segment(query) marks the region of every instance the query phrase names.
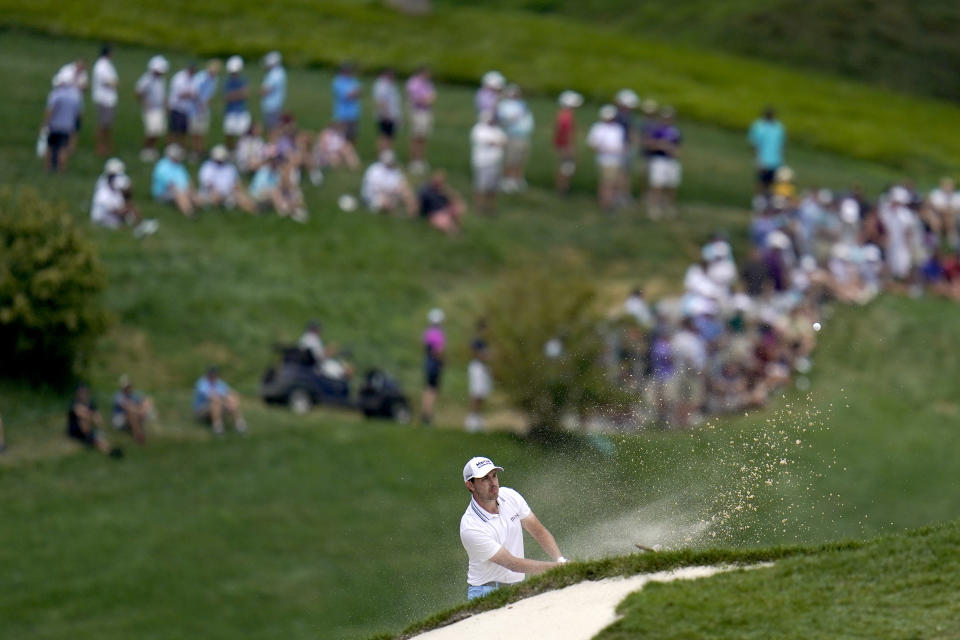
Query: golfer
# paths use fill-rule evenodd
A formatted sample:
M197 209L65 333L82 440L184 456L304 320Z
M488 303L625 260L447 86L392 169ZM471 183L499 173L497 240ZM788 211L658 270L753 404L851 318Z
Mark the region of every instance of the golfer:
M567 562L560 552L554 537L535 516L522 496L516 491L499 485L498 472L504 470L485 457L475 457L468 461L463 470L463 479L472 498L460 522L460 538L469 558L467 579L468 583L467 596L469 600L487 595L502 585L517 583L523 580L526 574L539 574ZM554 558L553 562L525 559L522 527L536 540L547 555Z

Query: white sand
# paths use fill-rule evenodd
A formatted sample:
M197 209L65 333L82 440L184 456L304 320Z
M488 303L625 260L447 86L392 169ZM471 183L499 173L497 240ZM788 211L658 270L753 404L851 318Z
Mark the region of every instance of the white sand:
M588 640L617 620L615 608L628 594L640 590L646 583L701 578L737 568L701 566L622 578L611 578L598 581L586 581L561 589L541 594L515 602L503 608L478 614L453 624L415 636L418 640L461 640L465 638L549 640Z

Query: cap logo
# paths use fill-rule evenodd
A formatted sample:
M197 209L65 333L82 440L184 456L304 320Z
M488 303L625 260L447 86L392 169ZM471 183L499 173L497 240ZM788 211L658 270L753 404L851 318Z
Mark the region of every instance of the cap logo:
M487 459L486 459L475 462L475 467L478 469L491 464L493 462Z

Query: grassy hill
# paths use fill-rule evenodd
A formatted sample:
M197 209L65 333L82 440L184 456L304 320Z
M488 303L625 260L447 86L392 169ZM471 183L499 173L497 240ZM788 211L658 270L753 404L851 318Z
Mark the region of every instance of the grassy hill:
M605 218L592 205L593 165L584 153L573 196L560 200L549 192L552 168L545 127L538 129L529 193L505 200L498 218L471 217L464 237L448 241L418 222L338 212L336 197L359 186L358 175L334 174L322 188L306 190L313 218L304 226L273 218L211 213L192 222L143 199L150 169L135 160L140 123L128 89L152 51L120 46L116 53L122 83L118 143L147 216L160 218L160 233L145 241L91 228L111 279L105 302L117 320L88 372L102 399L124 370L158 399L161 416L145 449L133 449L119 464L79 450L62 438L65 394L0 383L0 401L11 450L0 458L0 638L29 638L332 637L354 638L401 627L463 598L463 556L454 528L466 501L456 477L465 458L483 452L497 460L574 558L628 551L634 543L749 547L862 537L955 518L955 460L960 447L960 414L952 381L960 375L960 340L955 331L955 303L884 297L866 309L839 309L822 331L809 396L790 391L769 411L711 424L702 431L621 436L560 450L544 449L507 434L466 435L453 429L428 430L359 421L346 414L320 412L301 417L261 406L254 394L272 342L293 339L310 316L324 319L329 339L353 346L359 365L384 364L416 392L423 313L436 303L448 309L454 354L440 424L455 427L463 417L465 340L492 282L532 262L589 270L613 305L639 278L655 296L675 288L703 238L721 225L743 246L752 161L741 132L682 120L687 142L681 220L656 226L634 213ZM43 176L32 147L50 76L63 61L92 53L93 43L7 31L0 33L0 81L7 91L0 105L0 175L3 182L35 186L83 219L101 162L91 155L91 127L84 129L77 159L63 178ZM243 394L252 434L216 442L189 417L190 385L209 362L216 362ZM885 165L826 154L797 144L789 156L803 182L841 188L857 180L872 192L899 174ZM467 189L466 129L472 120L471 89L444 85L433 152L436 164L448 167L458 188ZM320 126L329 116L328 72L291 69L291 106L308 129ZM539 123L549 122L553 100L537 96L532 103ZM772 472L757 456L775 452L790 463ZM372 150L372 125L365 121L361 149ZM581 130L592 120L594 102L579 115Z
M724 564L747 566L769 561L773 566L725 573L697 580L651 583L626 598L617 609L622 618L599 633L596 640L617 640L642 637L656 639L709 638L816 638L859 637L882 638L925 637L941 638L956 637L955 621L960 614L958 569L960 565L960 524L954 523L916 530L865 542L807 547L782 547L747 551L723 550L642 554L573 565L530 579L518 588L503 590L472 604L439 614L413 626L399 636L382 635L377 639L406 638L467 614L501 607L514 600L580 581L693 566Z
M828 0L728 0L724 2L651 0L632 2L621 0L598 0L588 3L571 0L501 0L495 5L510 10L519 9L540 15L557 15L581 20L631 34L672 43L719 50L770 62L845 76L894 90L951 99L960 98L960 7L948 0L913 2L906 0L859 0L843 2ZM462 6L462 1L442 0L445 5ZM478 4L490 8L489 0Z

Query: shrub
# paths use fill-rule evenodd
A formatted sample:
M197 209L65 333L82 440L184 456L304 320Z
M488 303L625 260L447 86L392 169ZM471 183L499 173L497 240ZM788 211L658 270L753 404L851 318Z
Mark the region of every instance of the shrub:
M55 384L67 381L85 359L97 338L107 327L107 317L98 296L107 282L95 248L83 235L63 205L46 202L36 190L24 188L15 193L7 187L0 191L0 374Z
M573 415L581 421L590 414L621 406L627 396L609 383L602 361L605 345L599 329L603 321L596 307L596 290L586 278L573 276L564 277L545 271L509 273L495 290L488 308L493 349L492 365L498 382L514 406L526 414L532 432L556 437L565 416ZM547 346L553 340L554 353Z

